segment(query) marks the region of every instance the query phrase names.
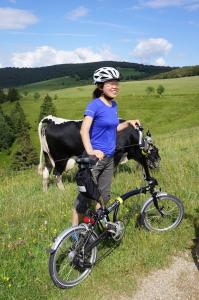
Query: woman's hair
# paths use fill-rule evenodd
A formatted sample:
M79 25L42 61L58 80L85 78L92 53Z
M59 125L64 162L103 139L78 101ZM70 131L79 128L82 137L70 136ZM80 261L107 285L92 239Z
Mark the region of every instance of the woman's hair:
M100 86L99 84L93 92L93 99L98 98L103 94L103 90L102 87L103 89L103 84L100 84Z

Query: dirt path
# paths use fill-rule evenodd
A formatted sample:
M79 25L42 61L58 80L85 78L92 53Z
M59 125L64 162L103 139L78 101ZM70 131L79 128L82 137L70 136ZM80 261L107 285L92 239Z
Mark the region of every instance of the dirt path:
M193 258L189 252L178 255L178 257L174 257L170 266L167 268L153 272L139 282L137 292L130 297L121 296L116 300L199 300L199 255L197 255L194 264Z

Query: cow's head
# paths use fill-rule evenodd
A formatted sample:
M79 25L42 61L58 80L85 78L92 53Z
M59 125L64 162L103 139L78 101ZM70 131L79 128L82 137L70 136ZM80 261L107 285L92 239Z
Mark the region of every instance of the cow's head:
M144 150L147 155L146 156L147 163L149 167L149 168L154 169L159 167L160 161L161 159L159 155L159 150L153 143L152 137L150 132L149 129L144 138Z

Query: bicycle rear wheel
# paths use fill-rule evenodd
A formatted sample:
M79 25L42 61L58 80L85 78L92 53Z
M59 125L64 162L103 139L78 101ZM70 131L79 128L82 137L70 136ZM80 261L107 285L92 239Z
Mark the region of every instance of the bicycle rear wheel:
M152 198L149 199L144 205L141 212L141 220L146 229L157 232L166 231L174 228L178 226L182 219L184 214L184 210L182 202L176 197L172 195L170 195L166 193L158 193L157 197L157 201L160 212L158 210L155 206Z
M89 275L96 260L97 251L97 247L92 248L89 253L85 253L84 249L86 245L96 239L96 237L92 232L92 235L89 235L89 230L85 226L79 225L79 226L71 228L62 233L56 240L54 244L51 249L49 260L49 272L52 280L56 286L63 289L67 288L71 288L75 286L85 279Z

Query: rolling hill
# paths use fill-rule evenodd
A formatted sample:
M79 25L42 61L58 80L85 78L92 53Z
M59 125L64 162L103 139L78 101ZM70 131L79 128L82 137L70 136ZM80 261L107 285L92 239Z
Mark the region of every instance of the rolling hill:
M27 84L32 83L48 80L60 77L70 77L70 80L74 81L72 85L78 86L82 80L85 85L85 81L91 82L93 71L103 66L110 66L119 69L121 73L122 79L129 80L135 80L142 79L165 72L173 70L175 68L167 67L151 66L140 64L126 62L108 61L103 61L99 62L88 63L70 64L63 64L51 66L36 68L0 68L0 88L16 87Z
M192 76L196 76L199 75L199 65L195 65L197 66L188 66L180 68L173 69L173 70L156 75L152 76L153 79L159 79L176 78Z

